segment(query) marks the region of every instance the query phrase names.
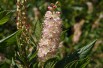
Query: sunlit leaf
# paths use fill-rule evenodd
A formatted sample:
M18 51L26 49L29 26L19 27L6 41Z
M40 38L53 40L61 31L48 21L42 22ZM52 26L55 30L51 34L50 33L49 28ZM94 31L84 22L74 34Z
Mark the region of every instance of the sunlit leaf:
M92 50L93 47L95 42L97 41L95 40L92 42L86 46L85 46L71 54L70 54L66 57L59 61L56 65L56 67L62 68L67 64L75 60L79 60L85 58L89 55L91 50Z
M92 48L93 48L96 41L95 39L94 41L87 45L83 47L78 51L79 57L80 58L85 58L89 53L90 55L91 50L92 52Z

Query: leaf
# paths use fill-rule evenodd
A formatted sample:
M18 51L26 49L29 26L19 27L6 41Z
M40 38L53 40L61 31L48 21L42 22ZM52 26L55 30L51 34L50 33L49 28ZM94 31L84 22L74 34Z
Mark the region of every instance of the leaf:
M6 11L1 11L0 14L0 25L2 25L6 23L9 19L10 15L12 12L13 11L8 11L4 10Z
M13 57L11 63L11 65L15 66L13 65L15 65L15 61Z
M1 11L0 14L0 19L4 17L2 16L5 16L7 13L7 11L3 10L5 11Z
M16 41L16 37L19 33L20 34L21 31L17 31L12 34L1 40L0 41L0 46L4 45L3 46L5 45L6 46L11 44L15 42Z
M53 58L48 60L44 63L44 68L54 68L56 63L57 63L58 59L57 58Z
M19 33L20 35L20 31L17 31L12 34L8 36L1 40L0 41L0 52L6 55L6 57L10 58L14 56L14 51L15 53L14 49L15 51L15 45L13 44L16 44L16 40L17 42L16 37Z
M6 63L7 65L5 66L10 66L11 62L11 60L6 58L1 62L0 63L0 68L7 68L9 67L4 67Z
M33 23L34 27L34 29L35 33L34 31L36 39L39 40L41 36L41 32L42 28L40 27L42 27L42 23L39 21L37 21Z
M4 63L0 65L0 68L9 68L11 66L9 64L5 63Z
M4 17L0 20L0 25L2 25L6 23L9 19L9 16L8 15Z
M88 57L83 59L77 60L75 60L71 62L64 66L66 67L63 68L86 68L87 64L89 63L90 59Z
M79 57L80 58L85 58L91 51L94 46L94 45L96 41L95 39L94 41L89 44L88 45L83 47L78 51Z
M90 51L91 51L93 47L95 42L97 41L95 40L89 44L86 46L85 46L71 54L70 54L61 60L56 64L56 67L62 68L67 64L75 60L78 60L86 58L90 53Z
M67 30L63 31L62 30L61 36L61 40L64 40L66 35L65 35L67 31Z
M29 61L31 61L37 56L37 52L33 53L29 58Z
M38 63L36 63L32 65L34 66L32 67L30 68L38 68Z

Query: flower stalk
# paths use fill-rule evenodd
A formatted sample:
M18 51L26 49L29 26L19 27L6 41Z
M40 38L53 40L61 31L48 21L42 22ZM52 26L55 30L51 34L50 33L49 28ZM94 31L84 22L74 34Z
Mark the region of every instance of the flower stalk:
M29 40L28 42L29 38L29 25L27 20L27 16L26 12L27 14L26 9L26 4L27 0L17 0L17 24L16 22L17 26L18 31L20 28L22 31L22 33L20 37L21 41L21 44L23 40L24 42L29 44Z
M17 20L16 25L17 23L17 28L18 30L22 30L21 34L18 38L18 42L16 43L18 43L20 48L19 47L19 52L16 54L21 55L19 56L24 58L23 63L24 61L24 68L29 68L29 62L27 58L27 57L29 53L30 41L29 43L30 38L29 35L30 37L29 31L29 27L27 17L27 16L26 12L27 14L26 10L26 6L27 0L17 0Z

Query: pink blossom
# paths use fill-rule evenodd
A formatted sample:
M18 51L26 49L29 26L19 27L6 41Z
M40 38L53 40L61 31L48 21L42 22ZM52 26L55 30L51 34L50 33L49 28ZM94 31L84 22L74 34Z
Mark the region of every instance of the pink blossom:
M60 34L62 30L61 28L62 24L62 22L60 18L60 13L57 11L47 11L45 15L45 19L43 25L42 37L40 41L39 40L38 51L38 57L40 61L45 62L47 59L55 57L57 50L59 46L60 40Z

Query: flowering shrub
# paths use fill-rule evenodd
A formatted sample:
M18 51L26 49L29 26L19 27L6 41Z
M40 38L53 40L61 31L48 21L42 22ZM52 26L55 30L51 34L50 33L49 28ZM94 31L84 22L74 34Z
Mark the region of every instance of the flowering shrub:
M16 23L17 31L12 34L1 40L0 41L0 68L41 68L86 68L90 62L91 61L90 56L91 51L92 53L92 48L93 48L96 41L96 40L93 41L89 44L85 46L81 46L77 45L78 46L72 46L78 44L81 40L81 34L85 35L87 34L83 34L82 28L85 26L83 26L85 23L86 19L82 19L75 24L73 24L69 25L66 23L68 22L67 18L63 17L64 15L65 14L61 12L68 12L64 9L66 9L65 3L62 7L61 4L63 3L56 2L56 4L50 3L52 4L47 3L44 4L44 6L37 8L39 7L32 7L34 12L34 17L30 16L31 14L28 12L31 5L32 4L27 4L31 1L27 0L17 0L16 9L17 9L15 13L15 11L0 11L0 16L2 16L2 14L5 14L3 18L0 19L0 25L2 25L6 23L8 21L11 14L12 13L14 13L14 15L16 18ZM73 29L70 30L74 30L73 35L69 36L67 35L72 32L67 30L68 29L69 29L71 25L73 26ZM93 26L92 29L94 29L100 25L96 26L95 24L103 17L101 15L99 20L98 18L96 22ZM88 14L93 12L91 8L89 8L88 13ZM74 10L82 10L81 8L79 9L75 7L74 6ZM89 6L93 5L92 4L88 2L86 4ZM45 11L42 11L41 8L45 9ZM43 15L42 13L44 12L45 14ZM73 22L72 20L69 21ZM73 16L72 14L71 18ZM49 6L47 5L49 4ZM98 44L97 42L96 44ZM93 6L92 7L93 9ZM44 8L45 7L47 8ZM69 17L68 18L69 20ZM43 18L45 19L42 19Z

